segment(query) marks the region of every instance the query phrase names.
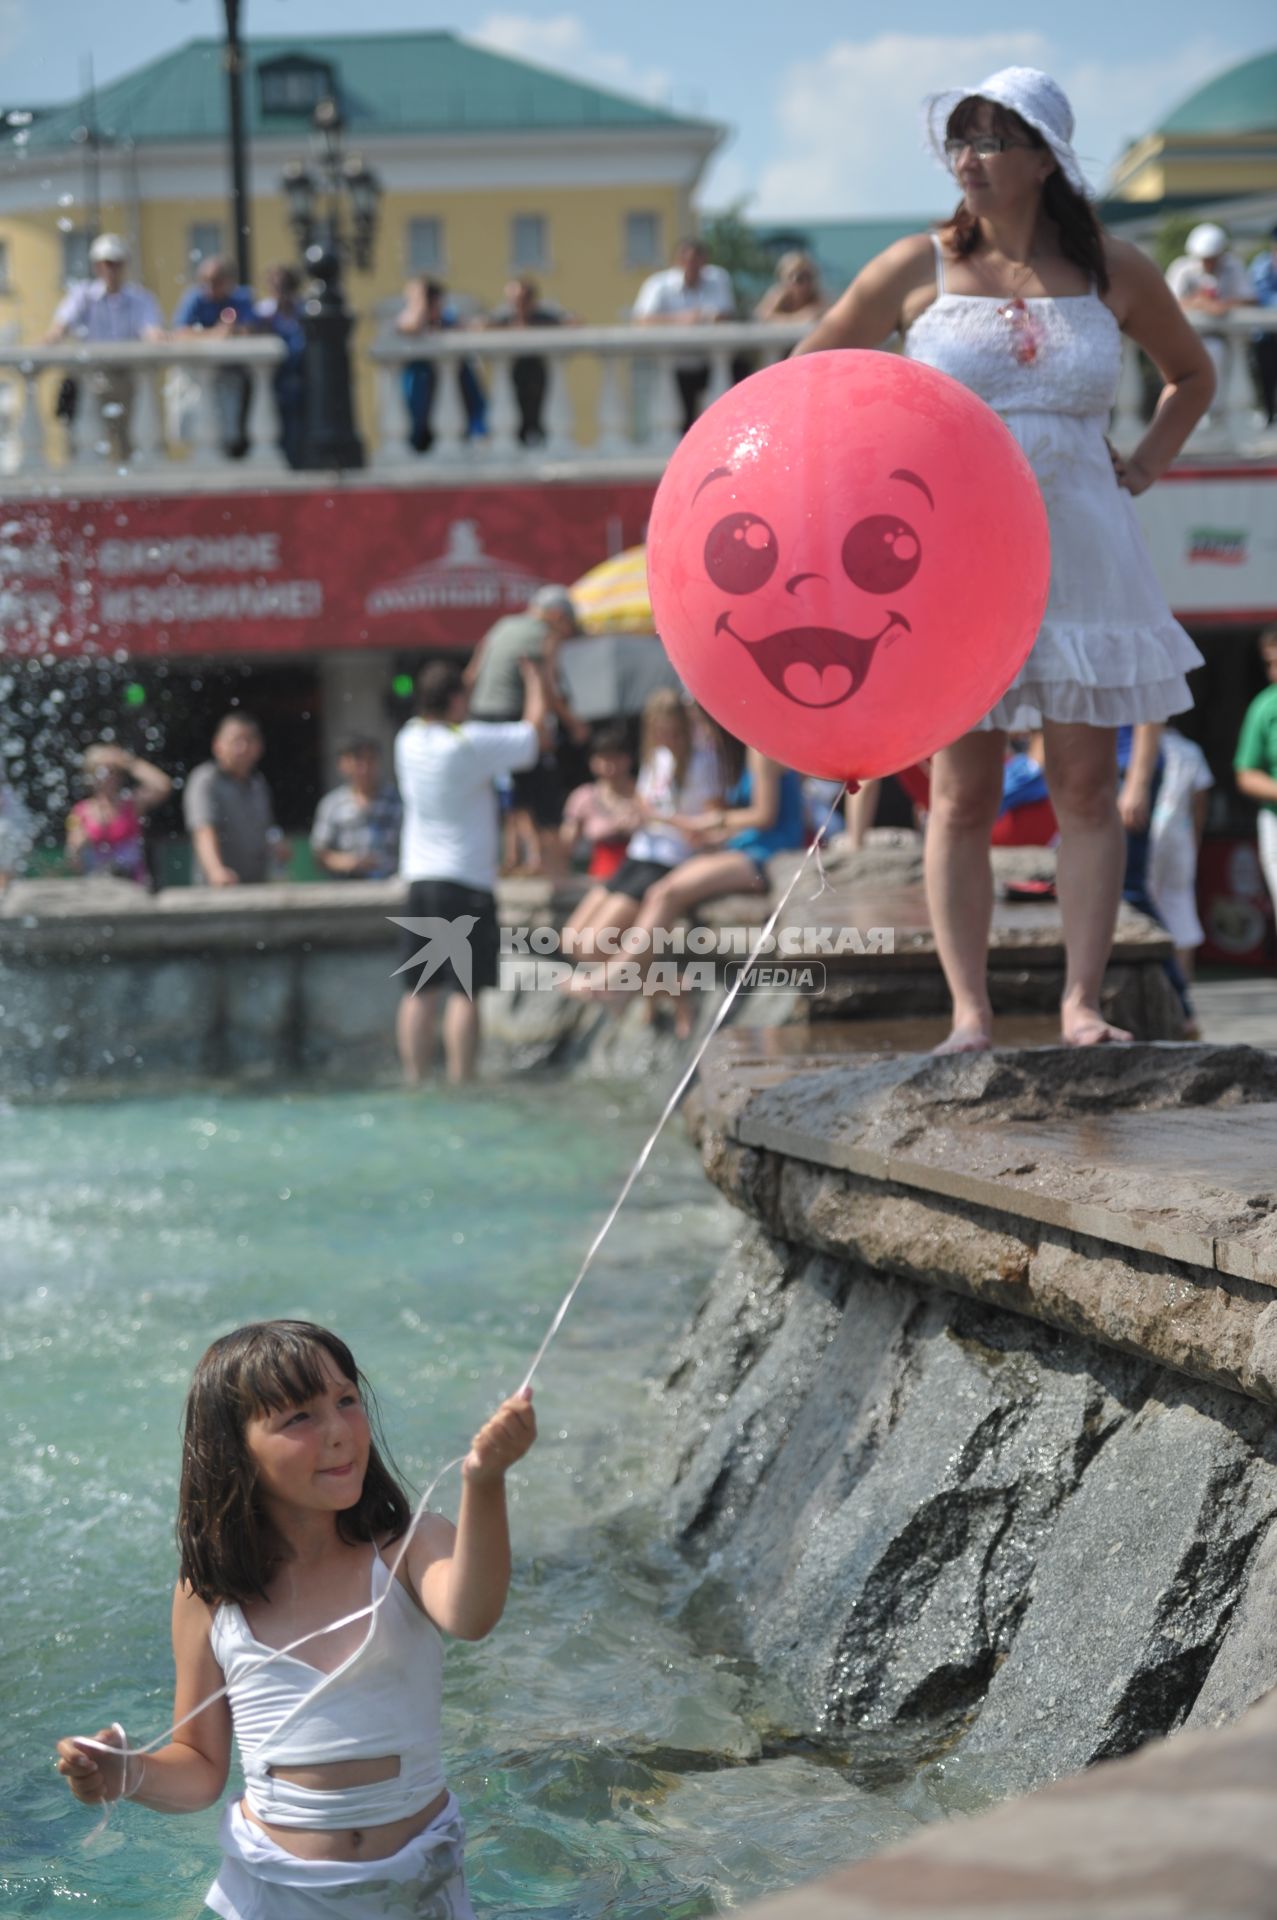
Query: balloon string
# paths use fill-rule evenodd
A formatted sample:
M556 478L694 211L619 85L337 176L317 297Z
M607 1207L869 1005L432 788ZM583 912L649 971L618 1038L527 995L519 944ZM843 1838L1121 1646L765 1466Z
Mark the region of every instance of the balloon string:
M756 938L750 952L647 1137L601 1227L596 1232L525 1373L520 1391L528 1389L559 1331L606 1238L715 1036L724 1024L760 954L766 949L780 916L813 860L821 873L819 849L851 783L839 791L801 862ZM367 1619L368 1627L357 1648L304 1694L263 1736L262 1746L274 1739L282 1727L357 1660L374 1635L377 1615L391 1593L395 1577L434 1492L445 1475L465 1460L465 1453L445 1463L423 1493L389 1564L384 1590L365 1606L252 1659L245 1671L256 1671L288 1656L314 1640ZM123 1760L127 1798L127 1759L142 1758L170 1742L174 1734L229 1694L229 1685L223 1684L160 1734L142 1746L130 1747L122 1731L119 1746L83 1737L77 1744ZM111 1803L104 1803L102 1818L80 1844L84 1847L98 1838L109 1821Z

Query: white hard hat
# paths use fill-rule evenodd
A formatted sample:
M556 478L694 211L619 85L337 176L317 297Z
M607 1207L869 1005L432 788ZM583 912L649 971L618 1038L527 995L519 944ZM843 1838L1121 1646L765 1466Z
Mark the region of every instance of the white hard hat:
M101 261L123 263L129 260L129 251L127 243L121 236L111 233L103 233L91 244L89 256L91 261L96 263Z
M1214 258L1226 251L1228 244L1228 235L1223 227L1213 222L1203 222L1194 227L1187 236L1186 251L1192 257L1200 260Z

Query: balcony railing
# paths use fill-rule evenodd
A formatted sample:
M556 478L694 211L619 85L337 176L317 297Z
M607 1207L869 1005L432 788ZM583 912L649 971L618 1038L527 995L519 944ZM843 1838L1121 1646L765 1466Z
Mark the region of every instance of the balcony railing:
M1208 343L1216 365L1217 387L1211 410L1192 435L1181 457L1217 457L1223 454L1260 459L1277 457L1277 431L1263 424L1250 367L1249 348L1254 333L1277 333L1277 308L1246 307L1217 318L1195 313L1186 316ZM1123 367L1109 436L1117 447L1127 451L1142 435L1158 388L1148 363L1129 339L1124 339Z
M434 443L426 460L438 466L554 463L665 462L681 435L683 412L676 378L679 366L701 364L710 368L704 406L726 391L743 362L753 369L779 360L809 331L802 323L739 323L440 331L418 336L389 336L369 351L378 376L379 465L410 466L423 459L406 442L402 373L405 367L427 360L437 367L437 386L431 420ZM542 416L544 443L538 446L520 446L514 363L528 358L543 362L547 377ZM487 397L485 435L471 438L459 372L464 362L478 366ZM592 374L584 402L573 392L572 375L584 367Z
M271 378L286 352L279 338L253 338L114 343L70 343L9 349L0 354L0 474L7 480L47 483L73 477L103 479L121 471L112 454L109 412L127 404L130 449L126 472L149 478L161 470L185 486L217 471L226 480L247 466L256 478L283 470ZM225 453L225 376L239 373L249 381L246 457L234 461ZM67 380L77 389L67 417L58 417L59 391ZM105 381L111 389L100 398L96 388Z
M676 443L683 423L677 369L696 362L709 368L705 405L727 389L743 367L757 368L780 359L806 332L801 324L740 322L703 326L571 326L526 330L451 329L418 336L383 336L368 351L376 392L375 432L370 433L370 478L447 485L461 474L490 477L611 470L656 477ZM273 337L220 340L11 348L0 354L0 486L12 493L64 489L73 482L99 489L230 487L284 476L271 378L284 350ZM1189 442L1186 458L1277 458L1277 433L1261 424L1250 373L1247 348L1255 331L1277 332L1277 309L1246 308L1219 319L1190 316L1203 335L1213 336L1221 373L1215 406ZM1123 449L1138 440L1152 404L1146 364L1128 340L1110 436ZM130 457L124 466L114 461L94 389L97 376L127 377L131 392ZM425 361L436 369L429 453L412 449L403 386L404 368ZM541 443L521 445L515 363L529 358L543 362L546 374ZM251 383L245 458L226 455L226 375L241 369ZM485 433L472 437L460 376L464 362L477 370L485 395ZM79 384L79 404L70 422L54 419L58 387L68 376Z

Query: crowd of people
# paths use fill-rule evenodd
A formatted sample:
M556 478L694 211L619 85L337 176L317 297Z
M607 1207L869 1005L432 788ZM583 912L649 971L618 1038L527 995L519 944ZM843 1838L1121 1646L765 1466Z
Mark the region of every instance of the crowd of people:
M129 278L130 248L120 235L104 232L90 246L91 279L73 284L56 310L45 338L50 345L70 341L104 344L273 336L282 341L285 351L273 378L280 448L290 467L302 464L304 422L304 338L300 309L301 280L294 268L280 264L267 269L265 297L238 283L232 262L214 255L201 260L195 282L184 291L167 326L155 295ZM136 379L126 368L95 368L83 383L95 407L98 442L115 464L126 464L132 456ZM245 369L226 365L215 373L214 394L223 454L239 460L249 452L248 423L252 378ZM181 373L174 369L165 394L171 436L178 441L188 434L186 395ZM58 391L57 414L70 427L77 419L83 397L79 378L68 374Z
M572 711L561 653L580 629L566 588L538 589L524 613L499 619L465 666L433 663L418 677L416 713L395 742L393 772L376 738L352 735L335 751L336 782L317 805L308 841L318 877L346 881L407 879L415 916L477 913L477 955L495 954L495 887L500 876L579 877L588 883L564 930L577 960L593 960L600 932L674 926L715 897L766 892L771 855L808 845L837 791L746 750L674 689L649 696L637 732L624 718L589 726ZM1196 868L1213 777L1200 747L1170 724L1143 720L1116 730L1116 801L1120 897L1165 925L1176 948L1169 970L1191 1034L1195 1029L1190 984L1204 931L1196 906ZM194 883L216 888L250 886L285 877L292 853L261 765L267 743L255 718L234 708L214 728L209 758L189 771L180 793ZM69 871L152 885L145 824L175 791L169 774L113 741L98 741L82 756L82 792L65 819L65 861ZM1070 818L1052 790L1048 726L995 741L996 793L980 813L980 845L1060 847ZM1277 627L1259 637L1268 684L1248 708L1235 755L1236 788L1259 808L1259 853L1265 880L1277 905ZM903 817L932 840L953 801L942 754L900 776ZM12 788L0 782L0 889L22 872L36 836L32 816ZM408 1078L423 1078L435 1039L431 994L401 1017L401 1053ZM846 845L862 846L880 808L879 783L870 782L845 803ZM477 1047L477 1012L456 1008L449 1061L456 1078L468 1077ZM606 969L581 969L572 990L607 994ZM496 960L480 964L475 985L493 984ZM691 1008L678 1005L674 1026L686 1030ZM456 983L445 971L434 991Z
M267 268L263 296L238 283L232 261L220 255L204 258L167 324L154 295L129 277L130 249L121 235L105 233L90 247L91 278L71 285L45 336L47 342L112 343L274 335L286 349L273 378L279 446L290 467L302 466L305 452L305 350L300 275L285 263ZM393 331L408 341L444 330L537 330L576 324L580 317L544 298L536 281L523 274L507 282L500 301L488 308L460 305L438 277L416 274L406 282ZM648 277L638 293L631 316L637 325L734 319L740 313L737 295L726 269L711 263L700 239L681 240L672 266ZM82 379L68 374L59 391L57 413L69 426L76 420L85 389L95 408L98 442L114 463L125 464L132 456L135 379L126 368L98 368ZM816 265L807 254L789 251L777 263L775 281L754 308L755 320L815 320L825 308ZM510 364L521 445L545 444L549 370L544 356L521 352ZM402 378L407 442L418 452L429 452L435 442L434 416L439 376L438 362L425 358L405 363ZM251 378L245 369L225 365L215 374L214 397L223 454L237 460L247 454ZM468 438L481 438L489 432L489 396L476 361L462 356L457 367ZM709 380L709 364L692 358L677 369L687 425L694 416ZM175 371L165 397L171 435L179 441L189 432L182 379ZM735 375L749 368L738 360Z
M99 343L273 334L286 350L273 378L280 449L291 468L304 464L305 376L300 276L286 263L267 268L263 297L237 283L232 262L218 255L201 261L195 283L184 292L167 327L155 296L129 278L130 251L121 235L101 234L89 250L93 278L73 285L59 306L45 339L52 343L76 339ZM1277 307L1277 228L1247 266L1222 226L1209 220L1194 227L1165 278L1183 309L1206 323L1244 306ZM465 312L439 278L418 274L407 281L393 329L407 340L444 330L541 329L574 324L579 317L543 297L535 279L513 277L498 304ZM636 325L697 325L741 318L741 303L729 272L712 261L703 240L691 235L679 241L671 266L647 276L629 314ZM77 416L83 383L96 408L99 442L116 464L131 458L135 378L125 369L99 367L83 379L68 375L59 389L57 412L69 425ZM816 325L829 309L816 260L806 252L791 249L776 260L773 282L753 305L752 318L760 323L787 320ZM511 366L521 445L545 444L549 368L543 355L524 353ZM434 414L440 369L433 359L405 363L402 374L407 439L416 452L429 452L435 442ZM247 454L250 375L230 365L217 370L214 390L222 450L232 460ZM1248 346L1259 409L1270 426L1277 417L1277 330L1256 330ZM457 367L468 438L481 438L489 432L489 397L476 361L463 356ZM685 432L703 403L710 378L709 360L691 354L675 368ZM1228 366L1228 335L1203 324L1201 337L1219 378ZM175 439L184 436L181 377L172 375L168 409ZM752 370L748 355L732 357L733 380Z

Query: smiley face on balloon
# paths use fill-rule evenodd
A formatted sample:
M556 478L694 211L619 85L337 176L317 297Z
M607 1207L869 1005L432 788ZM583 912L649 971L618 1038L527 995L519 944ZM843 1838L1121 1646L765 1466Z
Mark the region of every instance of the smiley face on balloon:
M793 572L772 525L758 513L737 510L717 519L703 545L706 577L727 603L714 621L714 635L727 634L744 646L761 673L781 697L815 710L839 706L862 686L879 645L913 630L904 605L923 560L923 543L916 525L895 510L862 515L849 527L837 552L838 569L832 581L818 569L800 566ZM900 486L916 490L915 520L936 507L931 490L921 477L902 467L890 473L885 499ZM734 476L727 467L710 472L697 490L696 501L717 482Z
M1050 557L1045 512L1029 465L1003 422L968 390L934 370L886 353L834 352L793 358L747 379L718 400L683 438L658 489L648 533L649 582L657 629L687 690L729 731L789 767L824 777L864 780L908 765L970 729L1001 698L1033 644L1047 596Z

